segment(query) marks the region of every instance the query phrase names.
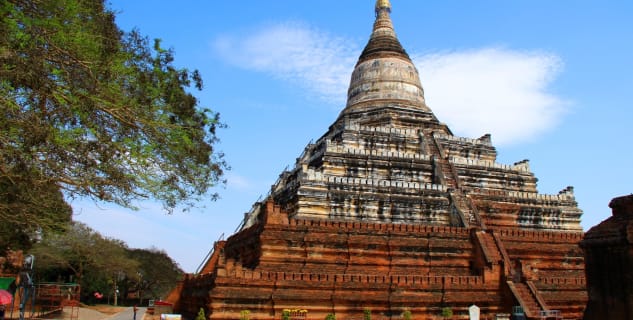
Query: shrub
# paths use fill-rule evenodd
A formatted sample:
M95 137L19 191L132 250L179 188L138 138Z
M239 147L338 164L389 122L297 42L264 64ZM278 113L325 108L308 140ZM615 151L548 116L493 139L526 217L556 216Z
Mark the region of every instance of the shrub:
M444 307L442 310L442 314L441 312L442 317L447 318L449 318L453 316L453 312L451 308L449 307Z
M364 320L371 320L371 309L367 308L365 308L363 312L364 312Z
M412 316L412 314L410 310L409 309L405 309L403 312L402 316L404 320L411 320Z
M325 320L336 320L335 314L329 313L331 314L328 314L325 318Z
M193 320L206 320L206 318L205 313L203 308L200 308L200 309L195 319Z
M243 310L241 311L240 312L240 320L249 320L250 318L250 311L248 310Z

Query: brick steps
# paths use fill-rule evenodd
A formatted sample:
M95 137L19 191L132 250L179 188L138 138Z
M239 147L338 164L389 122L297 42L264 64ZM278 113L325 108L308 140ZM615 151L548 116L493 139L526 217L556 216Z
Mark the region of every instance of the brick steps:
M531 319L537 318L539 314L542 309L539 304L537 299L536 299L527 284L521 283L508 282L509 287L510 285L511 290L522 307L527 317Z
M430 153L434 156L437 162L435 163L439 164L439 172L436 171L436 174L439 174L443 180L444 184L449 188L456 189L458 186L457 178L455 174L454 169L444 155L432 133L427 138L431 142L428 145Z
M492 235L483 231L478 231L476 234L485 257L488 262L493 264L497 264L503 260L502 256L498 248Z

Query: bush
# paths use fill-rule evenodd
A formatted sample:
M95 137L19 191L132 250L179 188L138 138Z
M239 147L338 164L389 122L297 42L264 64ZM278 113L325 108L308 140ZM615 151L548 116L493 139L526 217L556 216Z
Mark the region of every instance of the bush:
M203 308L200 308L200 309L195 319L193 320L206 320L206 318L205 313Z
M447 318L449 318L453 316L453 312L451 308L449 307L444 307L442 310L442 314L441 312L442 317Z
M249 320L250 318L250 311L248 310L243 310L241 311L240 312L240 320Z
M404 320L411 320L412 316L412 314L410 310L406 309L403 312L402 316Z
M363 312L364 312L364 320L371 320L371 309L367 308L365 308Z
M325 318L325 320L336 320L335 314L329 313L331 314L328 314Z

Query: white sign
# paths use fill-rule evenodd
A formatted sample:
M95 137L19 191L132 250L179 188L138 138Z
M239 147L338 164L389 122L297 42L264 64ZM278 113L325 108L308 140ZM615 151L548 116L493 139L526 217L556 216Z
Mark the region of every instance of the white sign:
M182 316L179 314L161 314L161 320L182 320Z
M475 305L473 305L469 307L469 312L470 320L479 320L480 318L480 308Z

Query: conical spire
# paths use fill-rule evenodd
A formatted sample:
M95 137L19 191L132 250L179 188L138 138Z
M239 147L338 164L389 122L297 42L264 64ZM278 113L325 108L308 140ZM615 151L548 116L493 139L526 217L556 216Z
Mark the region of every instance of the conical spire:
M376 20L373 27L373 31L369 41L359 59L359 62L377 55L378 54L389 54L407 59L410 59L397 38L390 16L391 8L390 0L377 0L375 8L376 14Z
M348 92L348 102L343 114L359 111L364 111L383 107L387 104L391 105L396 104L402 107L427 112L431 112L424 102L424 94L417 70L397 38L390 15L391 9L391 4L389 0L377 0L375 5L376 17L370 38L359 59L353 72Z

